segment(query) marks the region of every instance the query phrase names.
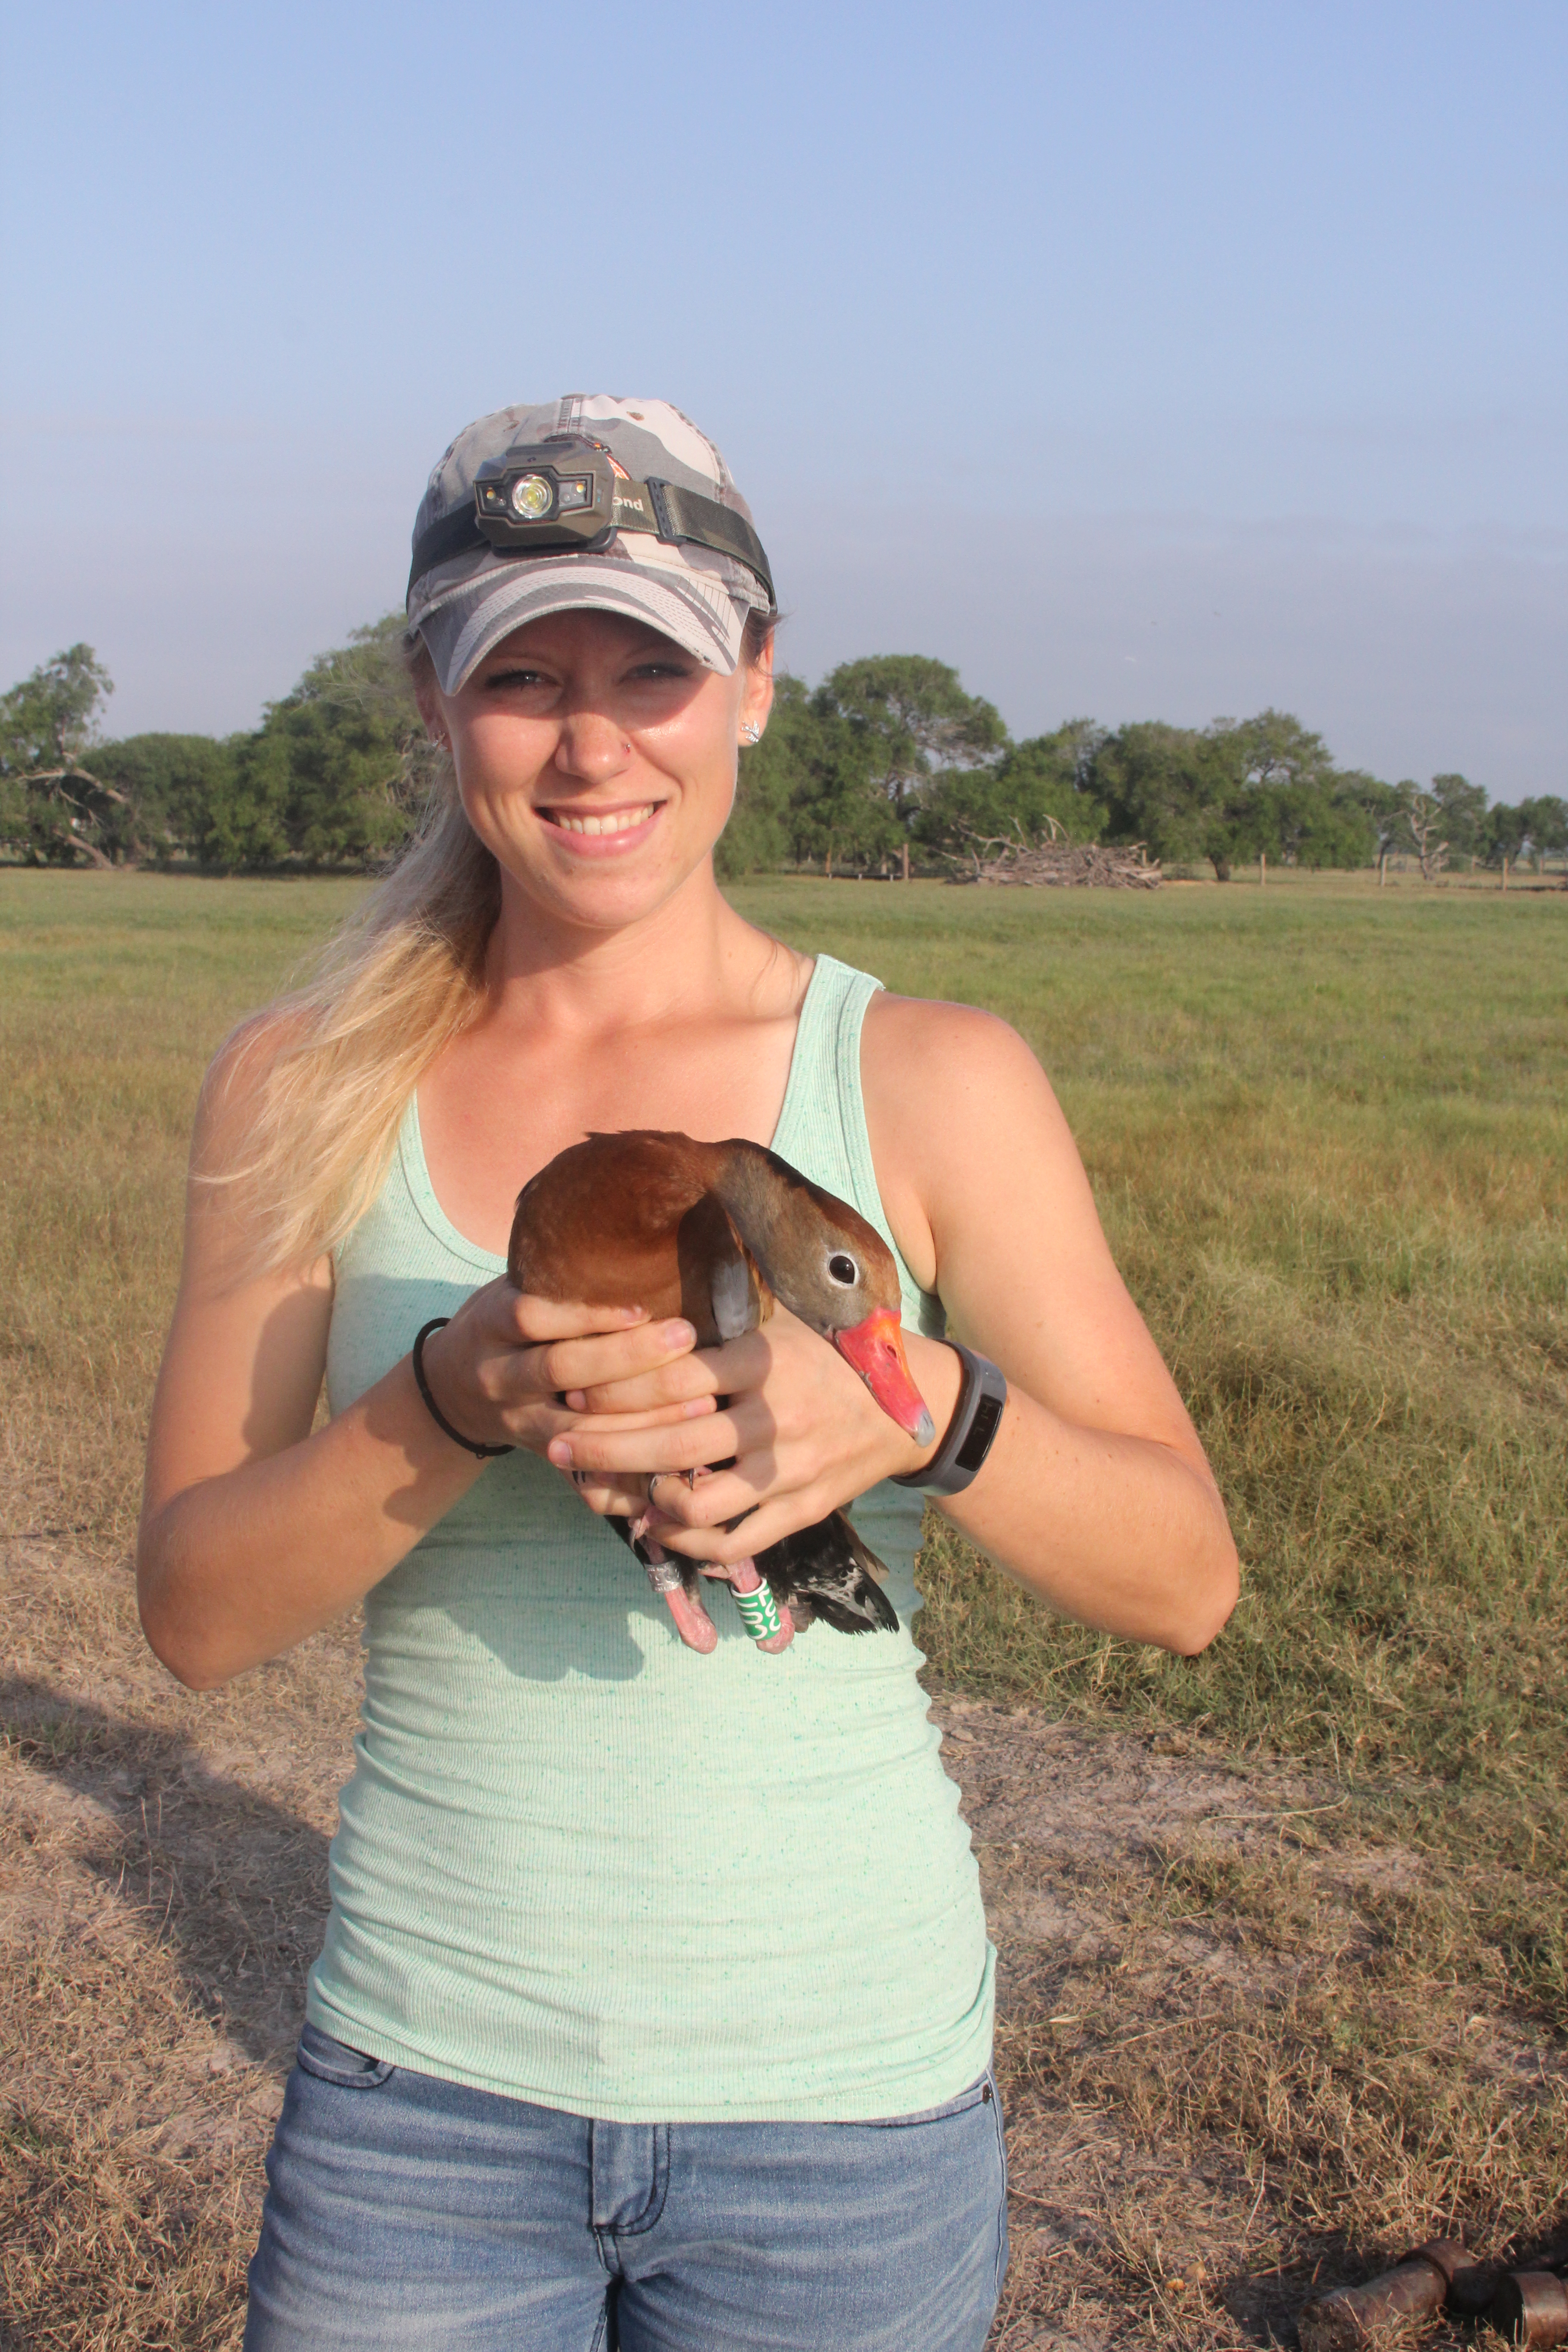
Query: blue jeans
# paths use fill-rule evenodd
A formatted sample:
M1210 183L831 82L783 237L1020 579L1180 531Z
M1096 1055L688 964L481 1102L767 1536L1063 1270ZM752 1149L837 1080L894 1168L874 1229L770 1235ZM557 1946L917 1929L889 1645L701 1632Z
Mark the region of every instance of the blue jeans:
M756 2123L637 2126L596 2121L412 2072L362 2055L307 2024L268 2165L269 2187L251 2281L245 2352L981 2352L1006 2265L1005 2179L999 2100L989 2074L941 2109L877 2124Z

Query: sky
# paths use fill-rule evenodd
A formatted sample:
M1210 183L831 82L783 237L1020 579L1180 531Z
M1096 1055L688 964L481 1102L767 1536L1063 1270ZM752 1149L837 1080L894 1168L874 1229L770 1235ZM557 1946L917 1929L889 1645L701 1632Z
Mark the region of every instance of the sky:
M1320 729L1341 761L1394 780L1458 768L1501 800L1568 787L1568 8L1562 0L797 0L770 9L656 0L547 13L461 0L416 11L395 0L270 0L267 8L7 3L0 85L0 688L74 641L92 643L116 680L109 731L248 728L319 652L403 601L411 522L426 472L464 422L500 404L593 389L670 398L718 440L753 509L788 614L780 659L808 678L867 652L922 652L952 663L1021 737L1077 716L1199 724L1274 705Z

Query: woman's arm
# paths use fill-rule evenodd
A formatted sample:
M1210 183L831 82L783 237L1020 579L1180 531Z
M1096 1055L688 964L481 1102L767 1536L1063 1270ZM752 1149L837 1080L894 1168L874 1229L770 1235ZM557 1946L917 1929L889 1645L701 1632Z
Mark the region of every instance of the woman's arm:
M153 1403L137 1559L141 1617L152 1648L191 1687L208 1688L284 1650L350 1610L481 1476L485 1464L442 1434L424 1405L406 1357L336 1420L312 1433L331 1307L329 1262L264 1278L236 1278L237 1213L232 1192L218 1181L242 1150L246 1107L237 1087L208 1084L196 1128L181 1286ZM552 1436L575 1421L557 1402L563 1386L647 1374L691 1349L691 1327L524 1298L500 1280L476 1293L426 1348L426 1371L449 1421L479 1442L523 1444L542 1453ZM631 1419L632 1427L680 1418L680 1403ZM712 1413L707 1399L687 1411Z
M1200 1651L1223 1626L1238 1596L1237 1558L1209 1465L1173 1382L1110 1257L1078 1150L1037 1060L1007 1024L971 1008L876 999L868 1016L863 1067L868 1126L890 1223L917 1280L941 1292L955 1335L996 1360L1009 1378L1009 1405L984 1467L971 1487L940 1506L964 1533L1064 1615L1186 1654Z
M968 1008L878 997L868 1012L861 1057L868 1122L885 1205L900 1249L922 1286L941 1290L956 1335L995 1360L1009 1378L1009 1403L985 1465L971 1487L941 1507L973 1540L1064 1615L1182 1653L1200 1651L1226 1622L1237 1594L1237 1555L1207 1462L1170 1377L1111 1261L1078 1152L1039 1064L1005 1024ZM661 1483L656 1532L668 1548L727 1563L826 1515L881 1477L915 1469L936 1449L915 1449L823 1343L779 1310L763 1330L673 1368L658 1384L731 1396L728 1411L670 1439L693 1466L737 1458L690 1490ZM640 1467L637 1441L586 1424L553 1443L549 1458L610 1474L588 1492L597 1508L626 1508L629 1486L615 1474ZM905 1334L910 1366L942 1433L956 1402L960 1368L951 1349ZM582 1400L626 1410L649 1398L647 1384L632 1382Z

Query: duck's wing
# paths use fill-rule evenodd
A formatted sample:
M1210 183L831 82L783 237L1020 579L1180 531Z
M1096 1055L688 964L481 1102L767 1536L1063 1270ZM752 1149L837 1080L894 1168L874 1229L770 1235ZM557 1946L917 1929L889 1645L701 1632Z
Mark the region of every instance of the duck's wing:
M698 1331L700 1345L710 1346L754 1329L772 1312L773 1297L720 1199L707 1192L682 1215L675 1236L681 1289L681 1311Z
M897 1632L900 1621L880 1583L889 1573L880 1559L865 1545L843 1513L836 1512L822 1522L797 1532L755 1556L757 1570L769 1581L778 1600L787 1602L798 1629L818 1617L839 1633Z

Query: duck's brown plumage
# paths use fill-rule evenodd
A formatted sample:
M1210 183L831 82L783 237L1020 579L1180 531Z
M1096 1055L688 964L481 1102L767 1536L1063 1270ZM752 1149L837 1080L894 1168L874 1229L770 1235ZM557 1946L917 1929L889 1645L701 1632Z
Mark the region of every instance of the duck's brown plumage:
M920 1404L897 1336L900 1291L896 1265L884 1241L857 1210L803 1177L778 1156L743 1139L706 1144L679 1133L630 1130L593 1136L556 1156L520 1194L509 1250L509 1275L521 1290L561 1301L644 1307L652 1318L682 1314L708 1347L758 1327L777 1298L847 1356L888 1409L907 1426ZM844 1632L897 1628L898 1617L875 1580L886 1572L840 1512L757 1556L756 1566L801 1626L819 1615ZM695 1592L699 1570L681 1559L681 1577ZM616 1529L646 1558L626 1520Z
M597 1306L640 1305L654 1318L681 1315L692 1323L701 1346L719 1345L721 1335L712 1302L712 1275L723 1265L743 1278L753 1327L772 1312L773 1298L712 1188L730 1147L700 1144L681 1135L632 1130L595 1135L562 1152L533 1178L519 1197L509 1248L508 1273L519 1288L531 1295Z

